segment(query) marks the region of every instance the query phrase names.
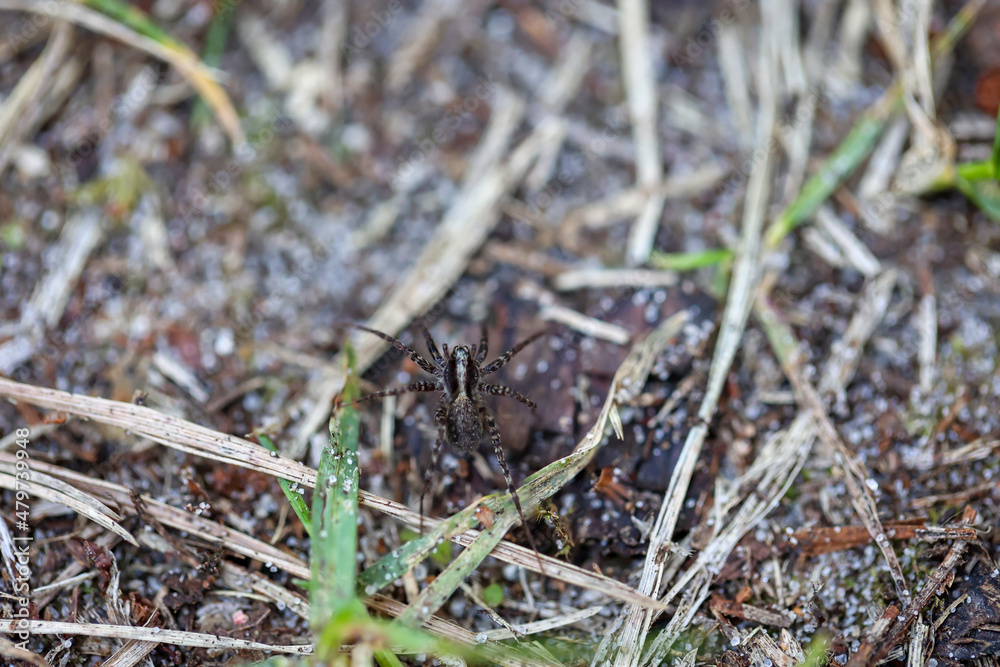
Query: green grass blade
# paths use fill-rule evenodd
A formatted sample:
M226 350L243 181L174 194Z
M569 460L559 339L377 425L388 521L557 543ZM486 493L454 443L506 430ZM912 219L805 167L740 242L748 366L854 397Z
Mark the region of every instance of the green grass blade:
M330 420L330 442L322 454L312 507L313 527L312 534L310 599L313 631L316 636L316 653L320 657L337 654L347 625L367 619L367 613L354 592L356 571L359 470L358 465L359 414L353 406L347 405L334 410ZM358 396L357 377L350 371L353 367L353 350L347 349L348 369L343 398L348 401Z
M931 50L932 64L941 57L950 53L969 27L985 3L984 0L969 0L965 4L947 24L944 31L935 35L931 42Z
M756 305L757 315L770 345L783 368L786 368L796 360L801 352L798 342L791 328L769 304L759 300Z
M140 34L164 45L184 49L183 45L153 22L146 13L131 4L115 0L83 0L83 5L100 12L130 28Z
M951 177L951 181L944 183L934 183L941 189L948 187L956 187L969 195L961 181L963 180L973 183L983 180L995 180L1000 179L1000 108L999 106L995 128L994 141L990 160L981 161L973 161L956 164L954 173L944 175Z
M312 535L312 523L310 510L305 500L301 494L297 492L290 481L279 477L278 481L283 491L293 510L300 520L311 537ZM279 452L268 436L261 434L257 434L257 439L260 444L273 452Z
M372 595L402 576L426 558L444 542L454 535L475 527L479 522L476 513L477 508L484 505L495 512L500 510L501 504L495 500L495 496L489 496L473 504L439 524L427 533L407 542L362 572L358 578L357 589L359 594Z
M933 183L929 190L932 191L954 187L960 188L957 182L962 179L972 182L997 178L992 161L973 161L956 164L953 172L946 172Z
M235 13L235 7L225 4L216 11L208 31L202 53L202 60L207 66L216 67L221 63L221 58L226 46Z
M207 34L202 52L202 62L210 67L218 67L227 43L235 12L235 7L226 2L218 5ZM204 100L199 97L192 110L190 121L191 127L199 127L207 123L210 117L210 111Z
M766 244L772 248L776 247L785 236L810 217L871 152L893 114L902 108L901 86L895 85L891 90L890 103L876 105L865 112L857 124L811 178L805 184L797 196L770 226L765 236Z
M397 622L405 626L418 627L443 605L465 579L469 577L518 520L516 512L508 511L496 517L493 524L481 533L472 545L462 551L454 561L418 595L397 619ZM530 509L525 505L526 514L530 513Z
M955 180L955 186L969 198L978 208L995 221L1000 222L1000 182L994 179L989 179L970 181L957 174Z
M376 661L380 667L403 667L403 663L390 651L383 650L375 652L375 657Z
M811 638L808 645L805 649L805 660L802 664L802 667L821 667L829 663L829 649L831 642L827 630L821 630Z
M724 248L720 249L711 249L702 251L679 253L665 253L654 250L650 253L649 264L654 267L661 270L684 271L689 271L723 263L732 259L733 254L731 250Z

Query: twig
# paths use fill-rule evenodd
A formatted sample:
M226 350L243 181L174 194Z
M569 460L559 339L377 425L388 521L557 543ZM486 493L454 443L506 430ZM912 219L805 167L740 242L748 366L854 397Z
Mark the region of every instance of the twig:
M446 24L459 14L459 2L455 0L433 0L432 2L422 3L418 14L400 38L400 45L391 56L389 70L386 76L386 85L389 90L397 92L412 81L415 72L422 67L434 52L438 45Z
M637 269L585 269L562 272L554 280L555 289L561 291L569 291L581 289L598 289L616 287L651 288L673 286L679 282L679 277L677 273L672 271L657 271Z
M17 629L14 623L4 624L0 623L0 633L11 633L23 631L33 634L49 634L115 638L128 640L133 639L157 643L166 643L172 645L224 650L274 651L272 652L306 655L312 652L312 645L276 645L231 638L210 634L163 629L158 627L148 628L105 624L85 623L73 623L38 620L26 620L19 622Z
M539 314L541 319L558 322L591 337L609 341L621 345L627 344L631 338L629 331L619 326L590 317L584 315L566 307L555 305L543 307Z
M512 626L513 631L499 629L486 632L488 639L496 641L513 638L515 632L520 636L544 632L580 622L601 612L605 608L602 604L590 607L538 621Z

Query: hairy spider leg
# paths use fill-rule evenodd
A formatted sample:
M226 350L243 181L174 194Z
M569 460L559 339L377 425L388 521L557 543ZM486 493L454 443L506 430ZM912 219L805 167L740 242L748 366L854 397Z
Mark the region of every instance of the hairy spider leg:
M445 365L445 358L441 355L433 338L428 328L424 322L418 322L417 327L425 337L428 349L433 360L439 367Z
M429 490L433 475L437 468L440 455L446 436L446 427L447 403L446 399L442 399L439 403L435 411L434 419L438 429L438 434L431 451L431 463L424 473L424 485L420 497L419 503L420 517L419 531L422 535L424 531L424 500Z
M481 365L485 360L488 352L487 337L487 330L485 322L481 322L481 340L478 352L475 357L477 363Z
M519 517L524 528L529 543L537 558L541 573L546 572L529 526L526 521L523 511L504 456L498 423L490 410L484 404L480 404L479 411L481 418L485 420L489 429L496 456L500 465L508 488L508 492L512 498Z
M351 403L354 404L373 399L399 395L411 392L444 391L444 385L438 382L418 381L405 386L384 390L378 391L361 397Z
M358 324L353 324L357 328L368 332L378 336L390 343L403 352L421 368L427 372L438 376L442 374L442 371L429 362L412 349L399 340L380 331Z
M534 334L527 339L516 345L492 362L481 369L481 374L486 375L497 371L510 361L511 358L527 346L545 334L545 331L541 331Z
M511 388L503 385L489 384L481 384L479 388L482 391L489 394L513 398L533 409L537 408L537 404Z

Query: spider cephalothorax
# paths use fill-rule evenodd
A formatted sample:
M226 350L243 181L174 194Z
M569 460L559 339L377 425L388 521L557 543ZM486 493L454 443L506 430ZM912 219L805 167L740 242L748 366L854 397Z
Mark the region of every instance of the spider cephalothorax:
M423 501L444 442L463 452L473 452L479 445L484 434L484 425L489 432L496 456L518 513L532 547L537 552L512 481L502 448L499 427L493 414L483 400L484 394L511 397L534 409L537 404L507 386L483 382L484 377L499 370L516 354L545 333L538 332L515 346L489 364L483 365L488 351L485 325L483 325L479 347L460 345L449 351L447 344L443 344L440 352L427 328L421 325L433 363L427 360L399 340L382 332L360 325L354 325L387 340L404 353L422 369L436 377L436 381L417 381L405 386L376 392L362 397L356 402L412 392L435 391L443 392L433 416L439 433L432 450L431 466L426 470L424 487L420 500L420 513L423 518Z

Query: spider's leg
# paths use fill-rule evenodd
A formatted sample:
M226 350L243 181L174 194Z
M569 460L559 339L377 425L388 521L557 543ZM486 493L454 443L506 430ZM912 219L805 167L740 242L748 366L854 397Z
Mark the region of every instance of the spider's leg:
M423 370L434 375L440 375L441 371L409 347L397 339L377 330L358 324L353 324L357 328L376 335L387 341L403 352Z
M528 345L544 335L546 331L541 331L534 334L527 339L516 345L492 362L480 370L483 375L492 373L500 369L515 355Z
M488 352L486 324L484 320L481 324L481 341L475 359L478 364L482 364L485 360Z
M447 360L450 356L449 351L449 347L447 343L442 343L442 349L443 357Z
M418 381L405 386L383 390L363 396L351 403L355 404L372 399L399 395L411 392L443 391L444 387L440 383L424 381Z
M425 323L421 321L417 324L417 328L422 332L425 337L428 349L433 360L438 366L444 366L445 361L438 349L436 344L430 332Z
M496 456L500 465L508 488L508 492L512 498L530 545L536 556L541 571L544 575L544 566L530 529L527 523L514 485L505 458L502 447L499 426L492 413L484 404L480 403L479 408L479 414L486 423L489 429Z
M536 403L509 387L503 385L489 384L481 384L479 388L482 391L493 395L502 396L513 398L533 409L537 407Z
M424 485L421 492L419 504L420 510L420 520L419 531L422 535L424 531L424 499L429 489L434 472L436 471L441 450L446 437L446 421L447 407L446 403L443 399L439 403L435 412L434 420L438 428L438 435L432 448L431 463L424 473Z

